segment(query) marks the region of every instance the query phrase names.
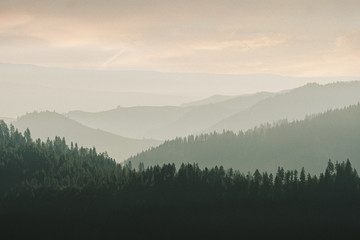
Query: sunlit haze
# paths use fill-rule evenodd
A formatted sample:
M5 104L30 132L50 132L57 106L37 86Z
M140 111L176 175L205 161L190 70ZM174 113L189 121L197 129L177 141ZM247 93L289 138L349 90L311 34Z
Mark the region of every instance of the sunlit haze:
M44 0L1 0L0 5L0 75L1 91L0 104L2 117L14 117L33 111L53 110L60 112L75 110L100 111L122 106L151 105L177 105L216 94L237 95L268 91L273 92L298 87L310 82L325 83L340 81L358 80L360 75L360 2L347 0L292 1L272 0L266 1L212 0L172 1L156 0L152 1L138 0L129 1L71 0L48 1ZM10 106L7 99L13 99Z
M357 239L360 227L360 29L360 0L0 0L0 215L1 239L38 239L40 235L50 239L243 239Z
M356 0L285 1L281 0L258 1L236 0L215 1L195 0L170 1L158 0L107 1L93 0L32 0L1 0L0 5L0 62L81 69L145 70L165 72L194 72L236 74L268 73L290 76L360 76L360 2Z

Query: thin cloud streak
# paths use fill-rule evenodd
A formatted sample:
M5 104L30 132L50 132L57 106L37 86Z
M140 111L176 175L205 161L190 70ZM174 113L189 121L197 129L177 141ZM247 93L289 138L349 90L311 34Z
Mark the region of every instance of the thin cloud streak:
M124 53L124 50L123 49L119 51L114 55L102 64L101 65L99 69L101 70L107 67L110 63L114 61L123 53Z
M197 43L191 47L195 49L196 50L212 50L216 51L223 50L229 48L238 48L245 51L264 47L276 46L281 44L285 42L286 40L284 39L268 37L269 36L261 36L253 38L249 39L239 40L234 40L218 42L203 42Z

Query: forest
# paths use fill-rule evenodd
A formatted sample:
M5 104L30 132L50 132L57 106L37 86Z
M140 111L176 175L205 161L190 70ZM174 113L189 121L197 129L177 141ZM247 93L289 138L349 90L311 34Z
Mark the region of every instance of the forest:
M286 170L280 166L275 173L258 171L243 173L238 170L217 166L210 168L201 168L196 164L183 164L177 169L174 163L144 167L143 162L134 168L130 161L124 165L118 164L105 153L97 153L96 149L79 147L76 143L67 144L65 139L57 137L53 140L41 141L32 139L28 129L23 133L1 121L0 126L0 207L2 234L10 238L20 238L40 234L46 238L61 237L99 237L130 236L133 240L156 235L159 238L174 238L178 237L199 238L223 237L229 235L261 237L273 234L281 236L286 233L298 232L292 238L304 239L309 234L324 236L344 235L354 233L360 225L360 179L349 160L342 162L333 162L329 160L322 173L317 176L307 173L304 168L297 170Z
M359 145L360 137L360 103L339 109L330 109L326 112L307 116L304 120L292 121L285 119L270 123L266 123L245 131L234 132L230 131L214 132L188 136L183 138L179 137L175 139L169 140L157 147L150 149L128 159L136 166L141 162L148 166L175 163L178 168L182 163L198 163L201 168L207 167L209 168L221 165L225 168L234 168L244 172L253 172L257 169L261 171L276 172L279 165L287 169L300 169L304 167L312 174L319 174L324 171L324 167L329 159L336 161L343 161L349 158L356 168L360 168L360 149Z

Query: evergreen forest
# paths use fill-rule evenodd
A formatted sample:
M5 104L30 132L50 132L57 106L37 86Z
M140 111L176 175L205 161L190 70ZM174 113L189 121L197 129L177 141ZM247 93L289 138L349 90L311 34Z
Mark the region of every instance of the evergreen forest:
M323 167L323 172L314 176L303 169L285 169L280 165L275 172L262 172L258 170L245 173L239 169L225 168L219 165L209 168L201 168L195 163L184 163L177 167L174 163L146 166L142 162L135 166L129 161L125 164L118 164L105 153L98 153L95 148L83 148L74 143L67 144L65 139L57 137L53 140L33 140L28 129L22 133L0 121L0 222L3 239L22 239L34 236L47 239L62 238L98 238L137 239L173 239L177 238L198 239L224 238L230 236L240 239L249 236L253 238L281 238L304 239L322 238L338 236L343 239L357 232L360 226L360 178L348 159L340 162L329 161Z

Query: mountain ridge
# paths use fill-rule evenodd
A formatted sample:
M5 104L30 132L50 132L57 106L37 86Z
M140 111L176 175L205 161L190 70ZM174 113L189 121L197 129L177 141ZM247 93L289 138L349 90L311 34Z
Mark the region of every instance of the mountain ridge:
M93 129L79 123L55 112L36 112L27 114L18 118L13 124L17 128L21 131L24 131L28 127L35 138L39 138L44 141L48 138L53 139L55 136L64 137L69 141L76 142L80 145L86 147L91 147L95 146L99 152L106 152L119 163L132 155L133 155L161 143L161 141L150 139L144 139L142 140L125 138L121 136L98 129Z
M330 159L334 161L343 161L349 158L356 167L360 168L360 149L357 144L360 140L360 104L341 109L331 110L324 113L308 116L305 120L289 122L285 119L274 124L264 124L246 132L234 133L228 130L221 133L202 134L195 136L191 135L186 138L178 138L164 143L157 147L127 159L136 166L141 162L147 166L168 163L182 164L182 162L197 163L202 167L210 167L222 165L226 168L240 169L244 172L256 170L275 172L274 166L282 166L286 168L298 169L304 167L314 173L321 173L324 164Z
M237 131L250 129L263 123L277 121L286 118L290 120L299 120L304 119L306 115L309 115L323 112L329 109L340 108L348 106L360 102L360 81L354 81L350 82L341 82L322 85L315 83L307 84L301 87L276 94L256 103L251 107L241 112L235 114L226 119L222 120L206 130L205 132L228 130Z

